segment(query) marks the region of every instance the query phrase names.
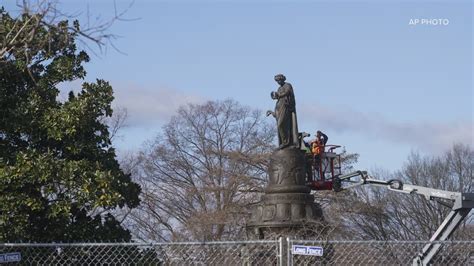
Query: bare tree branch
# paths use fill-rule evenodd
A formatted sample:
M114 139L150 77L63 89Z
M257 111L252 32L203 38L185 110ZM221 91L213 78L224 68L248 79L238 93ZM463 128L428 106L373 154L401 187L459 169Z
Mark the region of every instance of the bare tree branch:
M221 102L211 102L201 105L190 105L180 108L177 115L164 127L164 132L141 153L139 171L134 176L141 185L143 190L142 204L141 209L130 215L131 222L137 224L147 223L140 232L141 236L150 239L208 240L229 239L237 237L237 234L243 234L249 205L258 200L259 193L254 191L262 191L266 178L265 163L268 159L263 156L268 156L273 148L274 135L265 121L262 113L240 105L234 101L228 100Z
M53 0L29 1L18 1L17 6L21 9L20 13L14 20L14 24L10 25L8 19L0 17L0 28L7 29L8 32L0 44L0 62L8 60L19 51L25 49L26 52L32 45L41 46L54 42L51 35L47 38L38 39L39 29L43 27L47 31L57 28L61 21L75 20L79 17L80 14L66 14L57 8L58 2ZM127 19L125 16L135 2L131 1L129 5L122 10L118 10L116 2L113 1L114 16L106 20L95 19L95 23L91 23L89 10L87 10L87 21L86 25L82 27L75 21L71 24L64 24L65 30L77 36L77 40L93 53L99 55L89 44L93 44L98 48L100 52L109 45L118 52L122 53L113 42L120 36L108 32L112 25L118 21L132 21L137 19Z
M394 192L376 188L364 188L355 191L351 194L347 193L330 203L331 213L330 218L336 220L342 219L342 225L350 232L350 236L362 239L397 240L420 240L429 239L444 219L450 210L440 204L425 199L417 195L402 195ZM377 179L400 179L405 182L428 187L452 191L470 192L474 181L473 175L474 163L474 151L468 145L456 144L442 156L434 157L427 156L423 157L415 153L411 154L403 169L393 174L382 172L376 173ZM463 226L453 235L457 239L470 239L474 233L474 228L472 219L474 214L471 213L464 222Z

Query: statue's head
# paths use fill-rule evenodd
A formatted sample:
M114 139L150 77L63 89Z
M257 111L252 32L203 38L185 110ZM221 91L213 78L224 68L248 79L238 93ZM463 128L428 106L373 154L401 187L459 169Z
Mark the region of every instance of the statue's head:
M277 83L281 85L283 85L286 79L286 77L282 74L276 74L274 78Z

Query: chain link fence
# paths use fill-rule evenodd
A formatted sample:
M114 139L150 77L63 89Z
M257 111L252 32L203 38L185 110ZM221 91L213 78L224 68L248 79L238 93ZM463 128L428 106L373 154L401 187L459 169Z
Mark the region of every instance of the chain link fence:
M289 240L288 259L288 265L412 265L414 260L429 241L323 241L301 240ZM431 265L474 265L474 241L441 241L433 243L441 244L441 248L435 257L431 261ZM308 250L305 255L305 248Z
M62 243L34 244L27 243L17 244L0 243L0 264L11 265L260 265L397 265L412 265L413 260L428 242L424 241L322 241L312 240L293 240L280 238L279 240L252 241L193 242L165 243L82 243L66 244ZM448 241L439 243L442 248L432 261L432 265L474 265L474 241Z
M166 243L96 243L54 244L0 244L0 262L16 265L277 265L280 249L280 241L246 241L224 242L208 242L204 243L194 242Z

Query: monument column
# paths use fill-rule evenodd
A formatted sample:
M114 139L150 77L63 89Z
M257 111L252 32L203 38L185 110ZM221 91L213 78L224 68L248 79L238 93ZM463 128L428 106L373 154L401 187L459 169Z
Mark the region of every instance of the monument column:
M295 101L293 90L291 84L285 82L286 78L280 74L274 77L280 86L278 91L271 93L272 98L277 100L275 111L268 111L267 115L271 114L276 118L278 131L279 146L271 155L268 171L269 177L269 182L259 204L253 207L251 219L247 225L248 231L252 237L261 239L292 236L304 237L304 228L314 228L322 221L323 215L319 204L314 202L314 196L310 194L310 188L305 185L306 173L306 161L304 152L300 146L300 142L297 138L297 127Z

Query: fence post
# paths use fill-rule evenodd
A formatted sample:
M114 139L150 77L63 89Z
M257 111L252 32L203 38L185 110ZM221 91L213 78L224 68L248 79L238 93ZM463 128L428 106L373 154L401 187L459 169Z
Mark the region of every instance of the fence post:
M289 265L288 248L289 238L286 238L285 242L283 238L284 237L279 237L279 241L278 239L279 245L279 256L278 254L279 261L278 265L282 266Z
M279 237L278 241L279 245L278 250L278 264L279 266L283 266L284 265L283 262L283 251L284 253L283 244L283 238L281 237Z
M291 241L289 237L287 237L286 240L286 246L287 254L286 252L287 260L287 265L290 266L292 265L292 255L291 253L292 245Z

